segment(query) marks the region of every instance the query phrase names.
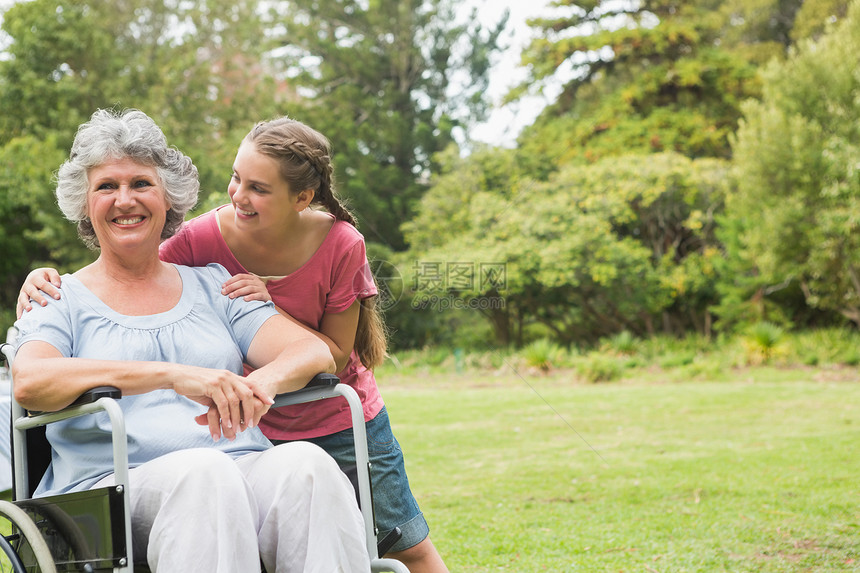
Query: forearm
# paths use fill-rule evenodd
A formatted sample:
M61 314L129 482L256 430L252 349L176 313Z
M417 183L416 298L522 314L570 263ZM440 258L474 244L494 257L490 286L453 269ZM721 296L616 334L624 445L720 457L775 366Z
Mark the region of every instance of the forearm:
M249 382L253 382L264 388L271 397L281 393L293 391L303 388L317 373L331 373L335 372L336 365L331 353L327 346L318 339L314 338L290 345L282 351L270 362L250 373L247 378Z
M176 365L158 362L135 362L56 357L33 360L15 360L13 372L16 401L29 410L55 411L66 407L87 390L100 386L114 386L120 389L124 395L140 394L157 389L171 387L171 382L176 375Z

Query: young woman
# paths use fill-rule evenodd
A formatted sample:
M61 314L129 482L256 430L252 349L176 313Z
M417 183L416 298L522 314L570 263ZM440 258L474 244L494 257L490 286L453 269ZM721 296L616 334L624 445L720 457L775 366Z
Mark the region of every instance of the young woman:
M330 143L322 134L293 119L281 118L256 125L240 144L227 193L231 202L185 223L177 235L161 244L160 255L163 260L193 266L220 263L233 275L223 286L225 296L273 302L289 316L318 334L331 349L341 381L352 386L361 397L367 426L376 519L382 536L398 526L404 535L387 555L403 562L414 573L448 571L429 537L429 528L408 485L402 453L394 435L372 371L385 357L386 340L384 326L374 305L377 292L366 259L364 239L335 193ZM259 424L265 435L275 443L297 440L313 441L331 454L343 466L354 464L348 407L332 399L319 402L270 410ZM52 296L59 277L40 269L31 273L19 299L19 310L44 301L39 289Z

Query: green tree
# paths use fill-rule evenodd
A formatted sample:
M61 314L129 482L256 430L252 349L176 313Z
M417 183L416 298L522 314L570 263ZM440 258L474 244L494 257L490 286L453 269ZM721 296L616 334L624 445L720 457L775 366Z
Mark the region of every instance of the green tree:
M741 102L760 93L756 67L774 57L782 58L792 42L793 28L802 0L705 0L683 1L647 0L633 2L557 0L558 16L531 20L537 36L523 53L523 64L530 66L530 78L509 96L513 100L529 90L542 89L550 80L564 83L559 97L521 137L521 147L535 158L534 173L547 172L569 161L589 162L605 156L632 152L651 153L671 150L692 157L730 157L729 137L736 131ZM822 19L829 13L823 2L818 2Z
M663 331L678 333L695 328L704 333L709 327L708 306L714 302L715 262L720 255L715 236L715 215L721 211L728 167L725 161L711 159L691 160L677 154L634 155L605 159L585 168L569 164L543 183L517 174L513 152L496 150L463 159L448 159L451 170L438 178L424 198L417 217L403 228L412 247L407 255L413 260L433 261L441 265L469 263L477 274L488 265L503 265L505 279L502 284L487 281L479 273L467 288L442 284L436 293L479 302L469 305L485 313L492 324L499 344L523 344L531 336L548 334L563 344L591 343L604 336L626 330L640 334ZM491 300L504 299L504 306L492 305Z
M88 250L77 239L74 226L57 215L58 210L52 192L51 177L65 155L58 147L54 138L38 139L30 136L13 139L0 148L0 220L2 227L0 266L0 330L5 336L5 330L14 320L15 303L21 285L31 266L61 260L79 263L91 260Z
M794 26L791 31L791 37L796 42L805 39L817 39L823 34L831 23L841 19L846 15L851 0L805 0L797 14Z
M254 122L274 114L278 97L277 83L269 72L258 35L265 24L253 0L209 0L191 3L167 3L154 0L122 0L115 2L81 2L73 0L37 0L15 3L4 15L3 28L11 40L7 56L0 64L0 143L16 136L59 134L61 147L70 142L77 127L99 107L141 108L155 119L176 145L191 156L199 166L203 190L223 193L237 144Z
M471 292L447 292L447 262L475 264L476 256L471 249L476 246L470 242L484 224L483 211L478 212L486 199L505 202L511 200L521 185L516 151L479 146L467 157L462 157L456 145L452 145L435 157L440 170L434 175L427 193L423 196L413 219L404 223L402 229L411 249L394 255L393 259L404 279L404 291L399 302L386 312L386 321L399 335L392 340L403 347L422 346L428 343L481 346L476 341L462 340L465 328L482 322L488 323L492 329L485 337L484 343L499 341L505 346L515 338L511 325L522 323L513 317L516 310L497 304L503 293L475 285ZM440 298L450 294L472 300L479 296L495 302L483 308L467 309L441 308Z
M819 40L803 42L785 63L772 63L764 73L763 98L744 105L744 117L734 145L738 190L728 197L728 212L737 233L736 272L747 278L742 285L749 299L790 287L800 290L810 308L837 312L860 326L860 182L857 175L857 158L860 154L860 105L860 76L856 73L860 62L860 2L853 1L845 19Z
M0 61L0 144L25 134L43 138L56 131L70 142L77 127L96 107L110 105L120 89L119 60L123 55L111 51L112 42L83 5L77 6L73 2L36 0L16 3L3 16L3 31L11 38L7 56ZM114 82L104 86L111 91L99 94L99 76L115 78Z
M8 39L5 57L0 58L0 153L3 159L0 181L0 250L4 252L0 278L0 308L14 308L15 295L27 272L35 265L48 264L67 270L78 266L90 256L75 237L74 229L62 217L53 200L51 176L63 160L77 128L98 107L137 107L147 112L162 126L170 141L192 157L200 170L203 195L214 194L223 201L233 156L242 136L258 120L276 110L276 82L268 73L258 40L262 25L255 1L209 0L202 2L161 2L153 0L122 0L115 2L82 2L70 0L36 0L15 3L3 15L3 29Z
M404 246L399 226L412 217L415 203L426 189L425 181L434 168L432 156L452 142L454 130L483 117L487 104L485 98L490 59L505 20L488 30L473 17L462 24L457 18L456 3L451 0L380 0L368 3L355 0L340 0L333 2L277 2L276 9L284 30L274 40L284 46L277 52L291 84L308 96L299 117L327 135L333 141L340 192L348 199L366 237L398 250Z

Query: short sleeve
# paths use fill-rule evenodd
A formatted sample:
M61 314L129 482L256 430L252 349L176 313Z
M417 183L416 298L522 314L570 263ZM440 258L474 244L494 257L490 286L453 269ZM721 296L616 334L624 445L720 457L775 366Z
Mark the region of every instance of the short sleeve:
M53 346L64 356L69 357L73 355L73 347L74 331L72 323L69 303L72 296L69 292L60 287L61 299L48 299L48 304L44 307L36 305L15 322L15 326L19 331L16 343L18 348L25 343L31 341L40 341L49 343Z
M351 248L346 251L333 270L334 272L333 287L327 298L325 308L325 313L338 313L344 311L352 305L355 300L368 298L378 293L366 256L365 242L359 240Z
M210 292L214 300L218 301L225 314L226 320L243 355L246 356L252 342L258 331L269 318L278 314L277 310L272 302L252 301L245 301L243 297L239 297L232 299L220 293L221 284L230 278L230 273L221 265L213 263L204 267L211 278Z

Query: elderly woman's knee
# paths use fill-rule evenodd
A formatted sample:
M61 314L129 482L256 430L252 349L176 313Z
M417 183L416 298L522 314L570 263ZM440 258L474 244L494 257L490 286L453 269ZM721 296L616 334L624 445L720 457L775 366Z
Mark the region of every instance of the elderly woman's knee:
M218 450L203 448L196 448L170 454L172 467L171 475L173 491L182 495L197 496L205 498L215 490L244 491L244 485L243 478L234 460L227 454Z
M299 441L280 445L274 448L279 454L290 458L295 467L297 472L303 472L312 475L316 474L327 475L333 472L340 474L339 468L333 457L320 447L315 444L308 442Z
M270 483L269 487L290 487L294 492L297 487L306 487L313 488L316 483L326 483L335 480L345 479L340 469L334 459L320 447L312 443L299 441L278 445L264 453L263 464L260 468L265 477L257 476L263 479L271 479L279 483Z

